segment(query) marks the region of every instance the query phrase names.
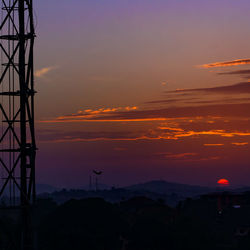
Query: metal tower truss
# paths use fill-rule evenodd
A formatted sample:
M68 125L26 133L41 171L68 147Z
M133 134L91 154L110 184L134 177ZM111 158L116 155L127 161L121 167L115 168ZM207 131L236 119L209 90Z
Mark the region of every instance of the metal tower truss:
M35 199L35 164L36 148L34 124L34 88L33 51L35 34L34 29L32 0L1 0L1 6L0 46L1 60L0 83L0 96L1 100L0 109L0 117L2 124L0 134L0 204L10 207L28 207Z

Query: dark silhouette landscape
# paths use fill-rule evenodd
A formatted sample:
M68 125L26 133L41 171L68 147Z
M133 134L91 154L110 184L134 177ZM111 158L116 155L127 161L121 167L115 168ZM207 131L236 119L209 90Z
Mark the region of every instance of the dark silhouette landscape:
M87 249L92 250L178 250L193 249L202 250L249 249L250 239L250 188L238 189L233 190L193 186L162 181L153 181L146 183L140 184L118 189L112 188L108 190L68 190L64 189L48 193L41 193L38 197L37 203L33 211L33 229L36 234L36 244L38 250L72 249L77 250ZM15 240L18 234L19 226L15 219L14 212L0 218L1 228L0 247L5 250L10 242L14 242L8 249L15 249Z

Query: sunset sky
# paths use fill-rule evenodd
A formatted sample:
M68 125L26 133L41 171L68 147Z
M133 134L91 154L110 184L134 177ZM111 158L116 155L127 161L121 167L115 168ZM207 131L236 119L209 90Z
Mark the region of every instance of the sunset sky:
M62 0L58 1L44 0L35 1L36 19L36 89L38 93L36 97L36 123L38 146L37 169L37 178L39 183L53 184L59 187L80 187L88 184L89 177L93 169L104 171L100 182L117 187L156 179L189 184L215 186L218 179L227 178L232 186L250 185L250 29L250 0L101 0Z

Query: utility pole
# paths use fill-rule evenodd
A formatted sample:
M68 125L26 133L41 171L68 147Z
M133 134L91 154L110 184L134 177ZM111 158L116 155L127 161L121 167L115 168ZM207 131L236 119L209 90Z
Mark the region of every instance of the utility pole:
M0 96L1 100L0 109L0 116L2 123L0 134L0 173L1 177L0 186L0 202L4 200L5 209L13 209L19 212L21 220L21 250L29 250L34 249L33 244L33 237L31 217L31 210L36 198L35 171L36 144L35 137L34 114L34 97L35 93L34 86L34 70L33 53L35 34L33 16L33 0L1 0L1 8L0 44L1 56L0 87Z

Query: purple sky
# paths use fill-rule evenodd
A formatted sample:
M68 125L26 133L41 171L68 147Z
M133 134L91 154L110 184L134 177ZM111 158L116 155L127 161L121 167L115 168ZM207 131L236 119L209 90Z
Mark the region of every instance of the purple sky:
M105 171L101 181L110 185L120 186L155 179L202 185L215 185L218 178L228 178L232 185L247 185L250 180L249 156L250 128L249 116L250 90L250 65L245 59L250 58L249 49L250 34L248 26L250 22L250 2L246 0L188 0L107 0L103 1L87 0L66 0L54 1L44 0L35 2L37 22L36 57L36 105L37 135L39 151L37 160L38 170L38 182L68 187L76 187L86 185L93 169ZM206 64L222 62L213 67Z

